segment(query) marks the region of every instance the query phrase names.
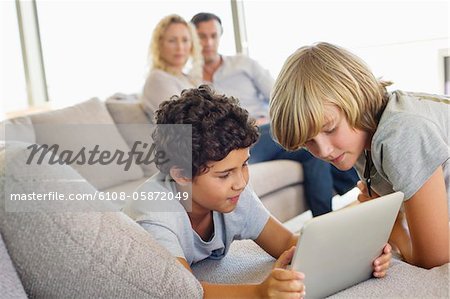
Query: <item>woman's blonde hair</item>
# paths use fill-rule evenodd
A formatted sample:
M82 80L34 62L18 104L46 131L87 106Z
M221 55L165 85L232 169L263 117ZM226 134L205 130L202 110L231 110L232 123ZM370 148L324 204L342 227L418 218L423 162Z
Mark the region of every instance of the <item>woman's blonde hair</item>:
M324 110L327 105L335 105L343 112L351 127L369 132L375 132L378 123L379 117L387 102L387 94L386 87L392 83L376 79L364 62L355 55L344 49L324 42L300 48L287 59L277 79L271 96L270 107L271 124L274 137L286 149L295 150L301 147L320 132L326 120Z
M203 59L201 53L201 48L198 36L197 35L196 30L193 25L189 23L180 16L175 14L173 14L165 17L157 24L153 32L148 53L149 61L152 69L160 69L170 73L167 63L162 59L161 52L161 42L168 27L172 24L184 24L188 29L191 39L192 46L190 56L192 66L191 75L197 78L202 76Z

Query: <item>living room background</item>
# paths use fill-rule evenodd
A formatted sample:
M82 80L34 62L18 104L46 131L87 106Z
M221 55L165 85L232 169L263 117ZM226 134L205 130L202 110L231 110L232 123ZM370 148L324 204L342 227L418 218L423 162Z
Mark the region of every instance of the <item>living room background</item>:
M45 87L41 94L46 94L52 108L66 106L94 97L105 98L117 92L128 93L140 93L148 70L147 57L148 46L153 28L162 17L171 13L176 13L189 20L198 11L208 11L218 14L223 20L224 31L220 51L224 54L236 54L236 45L240 43L250 56L258 61L276 77L285 59L298 47L317 41L327 41L346 47L357 54L370 65L376 75L395 82L394 88L435 93L444 93L444 57L449 55L449 1L326 1L243 1L227 0L205 1L164 1L160 0L144 1L8 1L0 1L2 26L2 63L0 96L1 100L0 113L1 119L8 112L26 109L32 105L42 105L42 100L27 94L32 82L26 78L31 76L25 71L39 73L34 64L24 65L17 5L34 7L38 22L33 22L29 7L21 12L22 21L38 33L37 38L41 45ZM244 33L239 40L235 40L234 30L236 23ZM28 51L29 57L39 60L39 54ZM232 4L238 7L239 16L233 15Z

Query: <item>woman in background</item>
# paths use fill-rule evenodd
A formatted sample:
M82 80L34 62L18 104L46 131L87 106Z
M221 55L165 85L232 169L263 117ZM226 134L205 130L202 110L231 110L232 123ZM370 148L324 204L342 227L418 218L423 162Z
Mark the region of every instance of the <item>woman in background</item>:
M183 89L196 87L201 82L202 70L202 66L201 49L195 29L180 16L174 14L165 17L159 22L153 32L149 50L149 59L151 66L150 72L146 80L141 98L145 111L151 115L158 107L160 103L168 99L175 94L180 94ZM188 75L185 71L185 67L190 61L191 69Z

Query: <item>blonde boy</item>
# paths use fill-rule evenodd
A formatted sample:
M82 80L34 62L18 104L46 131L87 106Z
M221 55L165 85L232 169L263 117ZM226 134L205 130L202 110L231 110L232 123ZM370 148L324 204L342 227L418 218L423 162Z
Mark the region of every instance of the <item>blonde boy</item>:
M376 79L364 62L345 49L326 43L319 43L301 48L287 59L276 81L270 104L270 112L274 136L283 147L292 150L305 146L314 156L329 162L341 170L347 170L354 166L366 183L359 182L358 186L363 191L359 198L362 201L397 191L405 193L404 212L407 224L399 217L389 241L398 249L408 263L427 268L438 266L449 262L449 216L450 186L450 131L449 127L450 97L399 91L388 93L386 88L390 83Z

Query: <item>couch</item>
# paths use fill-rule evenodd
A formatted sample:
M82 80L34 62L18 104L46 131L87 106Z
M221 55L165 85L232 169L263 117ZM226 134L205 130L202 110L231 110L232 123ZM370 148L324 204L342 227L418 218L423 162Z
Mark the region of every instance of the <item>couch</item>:
M56 144L60 146L59 153L64 149L79 148L81 143L91 149L95 143L109 150L120 149L126 152L131 148L136 140L145 138L143 129L151 125L153 116L145 114L140 103L135 97L119 94L111 97L105 102L95 98L67 108L7 120L2 123L7 129L5 138L9 140L17 140L32 144ZM262 202L274 216L283 222L302 213L308 209L303 193L303 174L301 164L291 161L281 160L258 163L250 166L250 183ZM98 190L106 192L125 192L130 193L134 190L157 171L155 164L145 165L132 165L126 172L120 165L83 165L71 164L84 178ZM122 202L118 202L119 209Z
M69 205L62 207L54 203L34 202L24 205L6 206L5 194L14 192L29 193L51 189L63 193L68 190L73 193L93 194L97 191L131 194L136 188L157 171L154 165L132 165L127 171L116 165L79 165L75 163L70 166L57 164L47 165L26 165L25 160L31 156L27 146L35 144L58 144L61 157L63 150L78 149L81 144L91 148L96 144L110 150L119 149L127 153L137 139L142 137L142 128L152 124L152 115L145 114L139 102L133 97L117 95L104 102L95 98L67 108L9 119L0 123L0 140L3 140L2 164L1 235L1 269L9 269L0 281L9 285L6 289L14 297L25 294L23 288L11 286L11 282L16 281L16 286L24 285L26 294L33 297L56 297L79 294L75 297L89 297L96 293L98 284L105 284L108 276L98 271L106 266L100 262L105 254L107 262L118 262L107 258L111 246L107 246L90 234L106 228L111 231L120 229L120 236L110 236L120 248L120 238L128 235L126 252L132 252L131 248L139 248L131 243L144 238L138 255L148 250L161 253L163 257L156 255L157 260L171 260L166 251L161 248L123 213L119 212L124 202L112 201L107 204ZM303 176L301 164L290 161L272 161L249 166L252 176L251 183L265 206L282 222L305 211L307 207L303 195ZM173 278L184 270L171 262L170 267L176 267L168 271L164 261L161 275L153 270L155 256L146 256L147 267L144 262L141 266L151 270L145 275L138 271L129 280L133 286L150 279L148 275L162 277L169 275ZM83 288L83 292L73 284L74 277L84 286L93 277L86 274L86 278L75 276L83 272L83 266L79 262L80 252L91 255L90 261L84 270L95 269L96 284L92 285L93 289ZM110 278L110 291L100 293L107 297L142 297L139 291L121 292L113 285L121 285ZM90 253L81 244L90 239L90 246L99 242L95 249L103 248L103 253ZM169 284L155 290L169 290L171 295L177 295ZM198 283L191 283L193 293L201 294ZM57 277L66 277L65 283L51 283ZM168 293L152 291L149 297L162 296ZM96 211L104 213L82 213L83 209ZM59 182L60 178L71 181L71 185ZM57 243L58 251L51 254ZM124 274L120 272L117 276L122 278ZM25 170L16 173L22 166ZM135 238L136 231L142 234ZM44 162L50 159L46 154ZM75 275L69 279L68 273Z
M104 211L87 213L82 210L100 209L92 202L85 202L81 210L79 204L74 211L52 210L50 205L33 205L32 214L21 206L7 206L7 194L13 191L27 193L48 191L47 181L61 192L91 194L99 190L112 191L132 190L154 171L149 167L130 167L128 174L118 169L95 170L102 175L93 175L92 170L69 166L49 163L50 156L46 156L40 165L35 161L29 164L24 163L29 156L28 144L38 142L48 142L57 137L59 143L68 146L73 145L75 136L65 136L51 129L52 125L72 123L76 124L91 123L93 118L99 124L117 125L117 131L107 131L104 136L97 136L95 142L109 146L108 140L122 136L123 142L114 141L114 146L126 149L132 140L133 127L118 125L124 123L145 124L149 122L138 103L114 99L104 102L94 99L66 109L24 117L7 121L11 126L7 132L16 139L0 149L0 240L0 283L1 297L10 298L124 298L202 298L203 292L197 279L220 283L259 283L266 277L275 261L251 241L236 241L225 258L219 261L207 260L193 266L193 275L173 259L168 252L154 241L151 236L124 214L118 211L121 207L112 201L102 204ZM371 279L334 295L338 298L386 297L397 298L449 298L448 265L426 270L411 266L395 258L387 277L380 279ZM301 178L301 166L285 161L279 161L251 165L252 184L266 206L273 212L291 210L289 215L277 214L283 221L305 210L306 206L297 192L301 192L301 181L291 181L280 188L283 174L288 173L291 178L295 173ZM294 200L288 197L296 193Z

